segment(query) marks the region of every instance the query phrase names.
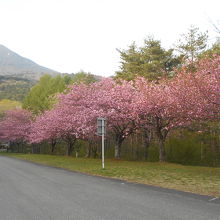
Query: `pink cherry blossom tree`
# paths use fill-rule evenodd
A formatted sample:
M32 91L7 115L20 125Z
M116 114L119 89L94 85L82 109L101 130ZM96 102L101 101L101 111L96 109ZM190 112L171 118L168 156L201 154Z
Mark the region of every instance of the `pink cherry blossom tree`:
M30 129L32 116L30 112L29 112L25 110L19 109L17 110L11 110L6 112L5 115L0 123L0 139L3 141L8 141L16 143L18 146L22 143L27 142L29 133L30 133Z
M57 139L61 139L67 143L66 155L69 156L73 150L74 144L77 138L78 138L77 127L76 121L68 115L64 114L60 108L56 108L54 109L46 112L42 115L38 117L32 126L32 133L29 137L30 142L33 143L38 143L44 141L49 141L51 144L51 152L53 151L55 146L56 142Z
M96 83L92 85L91 92L92 95L89 97L88 104L90 111L90 118L98 119L96 117L103 117L107 119L107 127L108 132L114 135L115 139L115 158L119 159L121 156L121 146L123 142L136 128L135 124L134 103L137 98L137 93L131 82L120 81L122 82L117 83L112 79L107 79Z
M169 81L168 82L164 81L159 84L151 83L141 78L136 81L136 87L139 91L140 95L136 103L136 111L139 118L139 123L143 127L148 131L153 130L156 135L158 139L159 145L159 160L162 162L166 160L165 147L165 141L168 134L171 129L178 127L184 126L190 123L189 118L185 117L186 109L184 105L180 105L180 100L175 91L179 89L174 85L176 84Z
M170 88L171 86L175 96L178 97L179 101L178 105L182 108L182 117L183 117L189 120L198 120L196 121L212 120L219 116L220 108L219 109L220 103L220 56L215 56L213 59L207 58L201 60L194 64L195 70L189 69L188 70L187 66L182 68L178 73L177 77L175 77L170 84Z
M169 81L158 84L150 84L139 80L138 83L142 97L139 101L140 105L143 105L141 116L145 116L147 126L152 126L153 129L159 140L159 147L160 161L165 161L165 153L164 144L168 133L171 129L188 126L194 121L198 121L211 120L217 116L219 116L220 108L220 56L216 57L213 59L207 58L199 61L195 67L196 71L191 70L189 71L187 67L183 67L175 78Z
M65 93L60 96L60 101L59 105L63 106L64 112L71 117L75 117L74 113L77 109L77 119L79 123L80 132L83 139L93 138L90 133L95 134L96 130L96 123L98 117L105 117L107 120L108 132L112 133L115 137L115 157L120 159L121 153L121 146L124 139L132 133L135 127L135 118L133 112L133 103L137 94L132 84L124 81L118 84L112 79L106 79L99 82L88 85L74 85L68 89L70 90L66 95Z
M212 59L208 57L201 60L196 64L196 72L189 75L193 76L193 80L195 88L199 90L199 96L204 99L205 104L204 107L206 111L209 111L210 115L217 116L218 118L220 111L220 57L219 55L215 55Z
M94 123L91 123L87 113L87 109L85 105L86 85L82 85L80 86L76 85L69 89L64 93L59 95L58 98L59 102L57 104L52 110L46 112L42 115L37 118L32 127L33 132L30 136L30 142L37 143L45 140L50 141L51 145L51 152L54 147L57 139L61 139L67 143L66 155L70 155L73 150L75 143L77 139L85 139L86 135L91 133L91 128L95 136L94 127Z
M39 143L43 141L48 141L51 145L51 153L55 153L54 152L58 137L58 131L57 131L55 126L50 126L53 122L54 124L54 115L52 111L46 111L41 115L39 116L32 122L31 127L31 131L28 138L29 143Z

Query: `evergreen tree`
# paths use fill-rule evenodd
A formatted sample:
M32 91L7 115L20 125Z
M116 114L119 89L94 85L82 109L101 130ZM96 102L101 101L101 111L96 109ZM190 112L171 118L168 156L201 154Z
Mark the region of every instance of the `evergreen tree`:
M198 57L199 55L200 54L206 50L207 46L208 35L207 32L199 32L199 28L197 27L191 26L188 31L188 33L182 35L182 38L178 40L178 42L176 46L176 49L184 59L184 61L193 63Z
M120 71L116 72L115 78L118 79L132 80L139 76L145 77L149 80L158 80L162 77L167 77L171 76L173 68L177 66L181 62L178 58L173 55L173 49L165 50L167 49L162 48L160 41L155 39L149 36L144 42L144 46L138 48L135 43L131 44L127 50L117 50L120 54L121 58L121 64Z
M205 51L199 55L199 59L206 57L206 56L211 57L215 56L216 55L220 55L220 41L217 41L217 42L213 44L211 48Z
M83 83L88 84L92 83L97 81L94 76L93 74L92 76L92 74L88 72L88 73L82 70L81 71L73 75L71 81L72 83L77 84Z

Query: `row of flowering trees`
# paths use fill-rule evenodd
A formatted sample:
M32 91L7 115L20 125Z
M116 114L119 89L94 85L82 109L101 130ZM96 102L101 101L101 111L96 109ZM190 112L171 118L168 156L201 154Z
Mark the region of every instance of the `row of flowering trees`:
M51 152L53 152L57 141L61 139L66 143L66 154L70 156L77 138L91 142L97 139L96 132L96 121L98 117L103 117L107 118L108 124L108 134L114 136L115 140L115 158L120 158L121 154L121 146L124 140L130 135L135 132L140 131L144 132L145 142L145 149L146 155L150 142L150 135L153 131L158 138L159 152L159 160L164 162L166 158L165 149L165 144L166 138L170 131L175 128L189 126L193 121L214 120L218 120L220 105L220 57L217 56L211 59L207 58L200 61L192 68L185 67L178 71L177 76L172 79L164 80L159 83L150 82L142 78L138 78L134 81L129 82L125 81L117 82L110 78L91 84L72 85L63 93L58 95L58 102L53 109L45 112L37 117L33 117L30 113L25 110L16 110L7 112L0 124L0 139L6 141L12 141L18 143L26 142L31 143L39 143L43 141L48 141L51 145Z

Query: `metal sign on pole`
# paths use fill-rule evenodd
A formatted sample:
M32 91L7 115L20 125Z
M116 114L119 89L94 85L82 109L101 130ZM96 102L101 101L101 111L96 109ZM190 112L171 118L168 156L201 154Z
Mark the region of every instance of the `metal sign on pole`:
M104 170L104 148L105 142L106 126L106 119L104 118L98 118L97 121L97 134L100 136L102 136L102 167Z

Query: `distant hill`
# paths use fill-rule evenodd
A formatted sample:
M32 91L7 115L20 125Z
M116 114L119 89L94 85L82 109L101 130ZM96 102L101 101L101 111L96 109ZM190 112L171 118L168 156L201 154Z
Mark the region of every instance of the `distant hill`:
M34 62L29 59L25 58L14 52L2 45L0 45L0 75L3 76L10 76L28 79L33 80L37 80L43 75L47 73L47 74L56 75L59 73L55 71L45 67L41 66Z

